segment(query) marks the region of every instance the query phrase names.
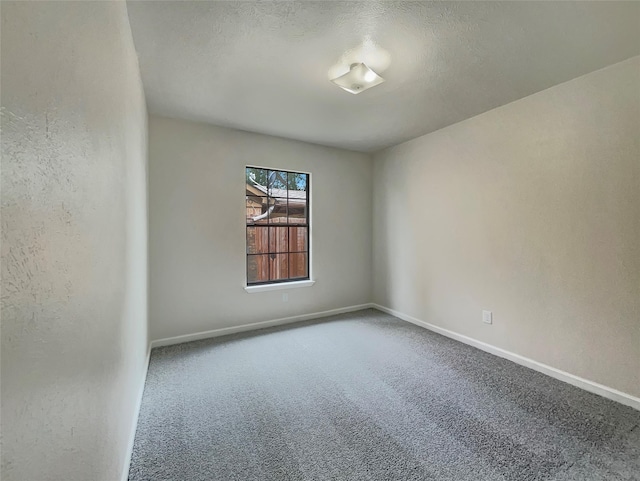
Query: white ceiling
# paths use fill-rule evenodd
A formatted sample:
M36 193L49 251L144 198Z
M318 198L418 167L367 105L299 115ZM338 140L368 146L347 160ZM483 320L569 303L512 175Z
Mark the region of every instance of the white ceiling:
M640 2L366 2L174 1L128 1L128 9L150 112L359 151L374 151L435 130L589 72L640 54ZM387 80L383 84L355 96L328 82L328 73L343 74L350 62L364 60Z

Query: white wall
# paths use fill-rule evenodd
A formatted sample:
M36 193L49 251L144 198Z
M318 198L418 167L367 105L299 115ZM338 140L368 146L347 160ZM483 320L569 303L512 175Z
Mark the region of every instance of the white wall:
M374 172L374 301L419 319L493 345L639 397L640 393L640 56L549 89L478 116L376 154ZM494 311L494 325L481 323L481 309Z
M147 294L146 107L124 2L1 2L2 109L2 481L112 481L121 479L144 370L147 347Z
M151 116L149 125L150 279L150 331L152 340L338 308L371 302L371 262L372 166L368 155L191 122ZM312 246L312 275L316 282L312 287L289 290L249 294L245 291L245 168L246 164L311 172ZM282 303L282 292L289 292L289 302Z

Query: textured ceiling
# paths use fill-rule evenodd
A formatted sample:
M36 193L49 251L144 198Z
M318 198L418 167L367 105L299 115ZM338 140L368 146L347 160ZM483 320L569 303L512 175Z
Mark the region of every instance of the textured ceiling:
M149 108L151 113L188 119L359 151L374 151L435 130L640 53L640 2L361 2L261 2L128 1L128 9ZM328 82L328 73L341 74L353 61L365 61L386 79L385 83L355 96Z

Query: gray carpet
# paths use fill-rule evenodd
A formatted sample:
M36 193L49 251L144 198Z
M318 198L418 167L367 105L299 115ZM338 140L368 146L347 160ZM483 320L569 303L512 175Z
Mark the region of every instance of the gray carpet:
M516 481L551 480L640 480L640 412L589 393L374 310L367 310L317 321L156 349L151 358L129 476L130 481L289 480L512 480Z

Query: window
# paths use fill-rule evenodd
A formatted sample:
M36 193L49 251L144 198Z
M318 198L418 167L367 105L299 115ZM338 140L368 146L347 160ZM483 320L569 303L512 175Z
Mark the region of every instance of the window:
M309 174L251 167L246 167L246 224L247 286L256 285L309 280Z

